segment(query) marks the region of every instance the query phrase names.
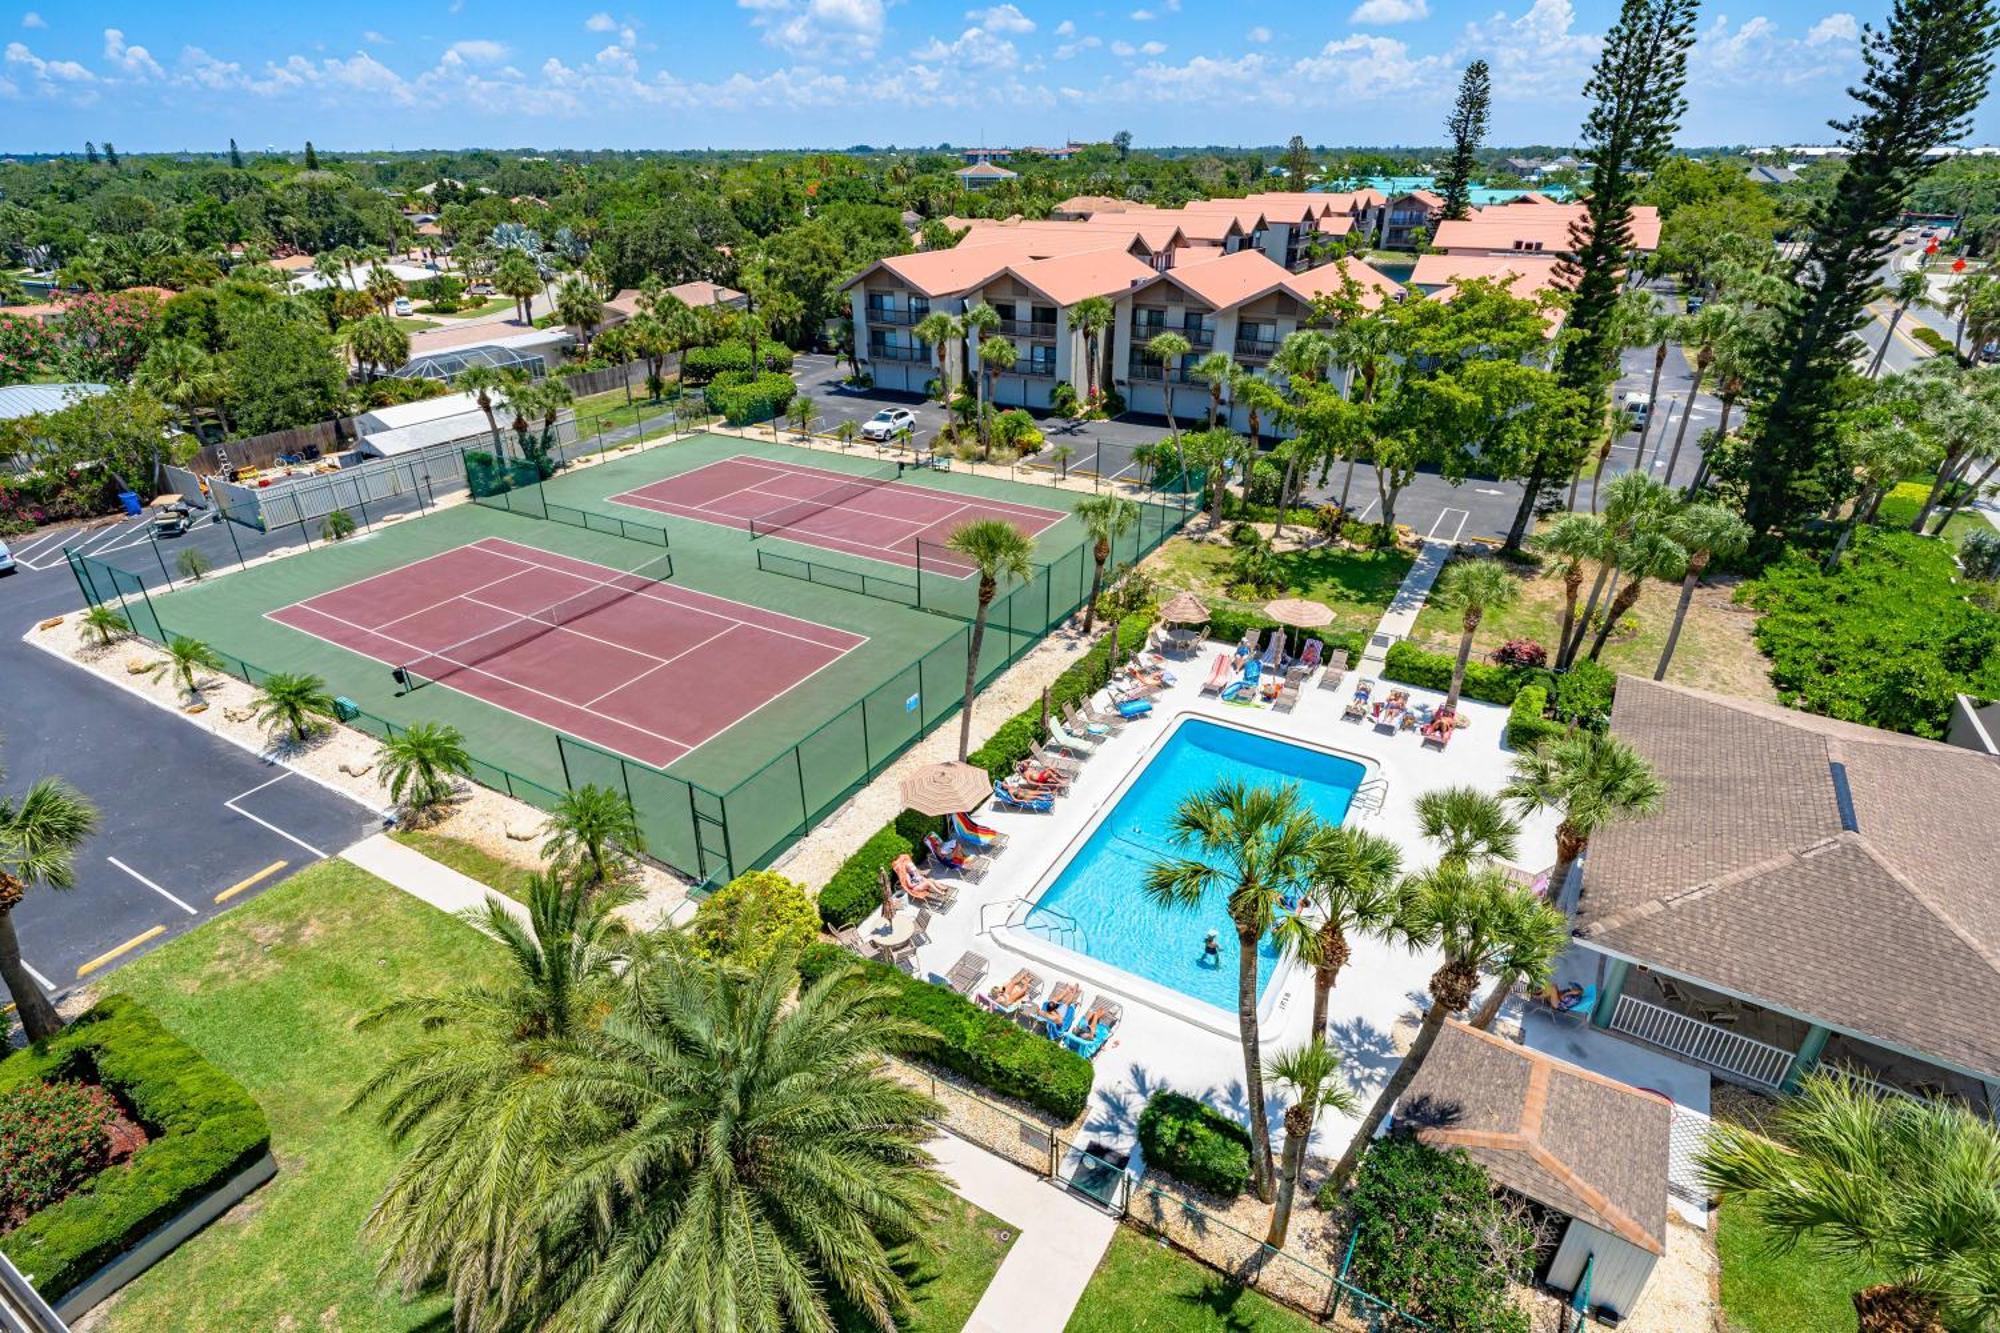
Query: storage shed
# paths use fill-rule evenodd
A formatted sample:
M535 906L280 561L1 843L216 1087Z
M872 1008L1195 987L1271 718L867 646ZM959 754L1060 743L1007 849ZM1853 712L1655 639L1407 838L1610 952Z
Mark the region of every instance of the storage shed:
M1617 1320L1631 1315L1665 1246L1671 1106L1665 1099L1454 1021L1448 1024L1396 1110L1396 1125L1413 1128L1421 1140L1439 1149L1459 1149L1481 1165L1496 1185L1568 1219L1540 1278L1554 1290L1575 1293L1583 1286L1590 1310Z

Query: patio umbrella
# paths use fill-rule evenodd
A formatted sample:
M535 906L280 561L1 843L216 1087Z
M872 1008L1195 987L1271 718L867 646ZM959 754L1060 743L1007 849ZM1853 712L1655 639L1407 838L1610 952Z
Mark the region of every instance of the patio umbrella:
M1289 598L1275 600L1265 604L1265 613L1282 625L1301 628L1316 628L1332 624L1334 617L1332 611L1323 604L1303 599ZM1289 653L1289 642L1287 638L1287 650Z
M954 760L924 765L900 783L900 793L908 808L925 815L940 816L972 810L992 792L992 780L984 769Z
M1168 624L1204 624L1210 620L1210 612L1203 602L1191 592L1181 591L1160 609L1160 618Z

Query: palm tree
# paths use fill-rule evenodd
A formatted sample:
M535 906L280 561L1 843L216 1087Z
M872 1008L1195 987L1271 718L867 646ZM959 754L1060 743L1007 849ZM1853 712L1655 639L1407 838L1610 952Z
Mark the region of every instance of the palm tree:
M993 381L1016 366L1019 355L1018 348L1011 339L999 337L981 339L979 357L986 386L981 396L981 421L984 446L981 457L990 457L992 442L992 424L987 404L994 396L997 387Z
M1177 448L1179 439L1179 430L1173 407L1176 380L1182 375L1181 362L1192 350L1191 344L1184 335L1167 330L1154 335L1145 345L1146 354L1161 364L1165 410Z
M1870 379L1879 377L1889 345L1894 337L1896 328L1911 306L1928 294L1928 277L1921 268L1903 272L1898 278L1891 292L1895 301L1882 342L1871 362L1868 373Z
M1730 559L1746 550L1753 534L1749 526L1731 510L1717 504L1697 503L1686 506L1669 520L1669 533L1687 554L1681 590L1673 620L1654 677L1663 681L1673 656L1697 584L1713 558Z
M167 655L148 669L154 679L177 679L188 696L199 697L197 674L202 671L222 671L226 669L219 654L203 642L182 635L172 635L164 650Z
M1610 314L1610 327L1619 351L1652 346L1656 359L1650 393L1657 394L1658 382L1665 357L1673 317L1656 314L1654 293L1644 288L1628 288L1621 292ZM1625 422L1602 422L1594 477L1601 478L1615 440ZM1574 510L1577 490L1584 466L1581 459L1573 475L1568 508ZM1651 420L1651 398L1634 461L1643 459L1644 428ZM1597 513L1598 497L1594 481L1589 512ZM1621 419L1625 413L1620 409L1617 414Z
M968 361L977 360L984 366L984 349L989 338L1000 326L1001 320L996 310L984 302L978 302L967 309L960 321L976 351ZM983 369L973 375L981 437L985 439L986 427L987 379Z
M1519 595L1519 582L1495 561L1483 559L1454 560L1447 566L1434 591L1434 598L1444 610L1460 612L1462 633L1447 698L1443 706L1454 711L1457 707L1475 635L1486 613L1509 606Z
M1609 604L1590 649L1589 659L1596 662L1618 622L1638 600L1646 579L1681 579L1684 575L1688 560L1688 552L1665 531L1641 531L1619 548L1618 565L1627 578Z
M1518 891L1509 895L1499 906L1501 922L1499 933L1512 942L1508 953L1493 965L1499 974L1489 994L1471 1020L1472 1027L1489 1031L1507 997L1522 978L1532 978L1537 986L1545 984L1556 961L1565 953L1571 942L1568 916L1530 891Z
M496 290L515 301L517 314L524 325L532 322L532 299L542 288L541 276L533 261L518 251L510 251L500 260L493 277L493 284Z
M325 720L337 717L334 699L319 676L302 673L277 673L266 677L252 704L259 710L257 721L268 729L280 726L288 728L295 743L302 743L325 725Z
M1851 1293L1859 1333L1988 1329L2000 1301L2000 1131L1955 1103L1889 1095L1842 1074L1819 1070L1804 1079L1798 1096L1780 1101L1764 1135L1723 1119L1714 1122L1695 1159L1703 1181L1729 1207L1740 1205L1768 1231L1781 1251L1798 1247L1827 1262L1826 1273L1863 1272L1883 1279Z
M199 425L199 409L221 400L226 377L214 357L198 344L189 339L171 339L155 343L134 373L134 382L157 398L181 411L192 428Z
M1141 512L1134 502L1123 497L1108 494L1090 497L1075 504L1074 513L1093 542L1093 571L1083 630L1086 637L1092 632L1105 569L1116 540L1137 523Z
M1249 449L1253 457L1261 448L1261 429L1263 424L1276 418L1286 405L1283 397L1269 381L1246 368L1239 368L1239 372L1232 384L1232 399L1247 408Z
M1344 1189L1375 1132L1421 1069L1447 1018L1467 1007L1475 993L1481 971L1489 968L1528 979L1532 986L1544 982L1557 954L1546 952L1552 939L1560 947L1567 942L1567 925L1560 913L1509 882L1499 868L1448 860L1404 882L1393 928L1411 950L1440 949L1445 960L1428 981L1430 1001L1411 1046L1365 1116L1325 1187L1329 1194Z
M600 785L586 784L563 795L546 821L547 838L541 853L552 865L576 876L584 885L602 885L618 877L629 860L627 853L644 852L644 839L633 804L624 794Z
M534 1236L531 1213L553 1177L545 1103L550 1059L585 1036L619 998L619 970L636 942L613 912L623 899L579 892L553 876L535 875L526 884L527 922L493 897L461 915L500 943L505 965L495 980L468 982L444 993L401 997L363 1016L355 1025L365 1030L406 1022L420 1034L357 1090L349 1110L372 1104L394 1140L409 1145L366 1223L368 1235L384 1244L383 1268L410 1294L446 1276L462 1327L493 1327L486 1263L506 1254L505 1272L529 1270Z
M108 647L115 641L131 632L130 624L122 614L105 605L92 605L83 613L82 624L96 639L98 648Z
M988 614L1002 578L1024 582L1032 577L1034 542L1011 523L998 518L969 521L950 532L945 545L972 565L978 575L976 614L969 644L967 672L957 759L964 761L969 753L973 704L977 688L979 663Z
M336 340L349 349L369 380L403 365L408 361L410 352L410 336L390 318L379 314L372 314L342 326Z
M1441 847L1440 859L1474 864L1491 860L1513 860L1520 828L1497 797L1470 785L1458 785L1425 792L1417 798L1416 810L1421 836Z
M505 459L505 448L495 412L495 392L504 388L506 382L495 367L474 364L462 370L453 378L453 387L460 392L471 393L487 420L497 456Z
M1595 516L1569 512L1559 516L1545 529L1535 535L1528 544L1538 553L1555 561L1561 571L1565 592L1564 613L1556 647L1557 660L1571 637L1576 618L1577 603L1583 576L1583 562L1602 555L1605 529L1603 522Z
M1667 790L1648 762L1624 740L1604 732L1575 728L1563 735L1546 739L1532 751L1515 755L1512 776L1501 793L1523 815L1543 810L1557 811L1561 817L1556 833L1556 859L1548 885L1551 898L1561 897L1572 869L1595 833L1610 825L1656 813Z
M385 315L392 309L396 299L403 294L402 284L382 263L372 264L364 290L370 301Z
M99 813L87 798L59 778L42 778L20 797L0 797L0 978L4 980L29 1042L39 1041L59 1031L63 1023L51 1002L23 964L11 914L31 888L70 889L75 883L75 852L99 827Z
M1314 969L1314 999L1311 1035L1325 1034L1331 993L1351 954L1350 935L1380 933L1393 918L1395 881L1401 866L1401 847L1381 835L1347 826L1329 827L1314 850L1310 882L1300 904L1311 909L1310 916L1298 910L1285 915L1276 929L1280 944Z
M1576 620L1573 636L1560 646L1554 664L1560 669L1570 665L1579 651L1609 577L1617 567L1625 545L1637 531L1659 527L1677 506L1677 497L1669 487L1634 469L1619 475L1601 488L1605 501L1604 528L1591 554L1599 565L1585 609Z
M588 351L592 331L603 319L604 302L588 279L578 276L570 276L557 290L555 312L565 326L575 329L579 342L584 350Z
M1192 855L1157 861L1146 872L1145 893L1156 904L1187 910L1199 909L1212 895L1222 895L1238 936L1238 1015L1252 1143L1252 1187L1260 1200L1272 1199L1272 1158L1262 1079L1257 1011L1258 952L1262 936L1276 924L1284 900L1309 890L1324 827L1305 805L1295 784L1255 787L1227 780L1182 799L1169 824L1171 837Z
M1679 337L1683 316L1667 313L1652 315L1650 325L1644 331L1645 341L1653 346L1653 365L1649 386L1647 411L1641 426L1634 457L1636 466L1644 466L1646 446L1652 420L1660 413L1659 386L1670 348Z
M1716 301L1704 307L1700 313L1689 318L1680 334L1684 345L1692 345L1696 350L1693 358L1694 376L1686 399L1683 414L1677 430L1662 483L1670 487L1688 427L1704 378L1716 359L1718 342L1730 335L1743 319L1735 307Z
M963 322L943 312L933 311L915 326L913 333L936 353L940 384L940 403L949 406L952 396L950 357L952 346L964 337L965 329Z
M1228 351L1216 350L1203 357L1190 368L1190 376L1208 386L1210 398L1209 419L1208 425L1210 430L1216 429L1225 389L1235 381L1236 365Z
M1358 1103L1357 1095L1340 1080L1340 1057L1316 1034L1304 1045L1273 1056L1266 1073L1273 1083L1293 1089L1295 1099L1285 1112L1286 1139L1278 1173L1276 1199L1265 1245L1280 1251L1286 1243L1295 1195L1318 1111L1329 1107L1344 1114L1351 1113Z
M459 730L446 724L424 722L412 725L382 741L378 751L380 778L394 801L404 805L413 822L450 797L453 777L470 777L471 759Z
M1085 357L1085 390L1084 401L1086 408L1095 408L1098 391L1097 377L1102 357L1102 337L1116 315L1110 299L1101 296L1091 296L1083 299L1069 309L1069 324L1083 336Z
M1943 459L1936 438L1901 419L1879 419L1872 413L1861 413L1841 429L1842 455L1859 485L1846 521L1826 561L1826 570L1836 569L1859 523L1873 519L1878 504L1905 476L1938 470Z

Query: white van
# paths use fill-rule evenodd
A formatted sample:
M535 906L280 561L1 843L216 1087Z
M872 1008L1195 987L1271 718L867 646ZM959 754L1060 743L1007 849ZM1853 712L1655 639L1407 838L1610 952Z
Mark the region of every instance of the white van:
M1652 407L1652 401L1649 394L1639 391L1625 393L1622 406L1627 422L1627 429L1636 430L1642 428L1649 417Z

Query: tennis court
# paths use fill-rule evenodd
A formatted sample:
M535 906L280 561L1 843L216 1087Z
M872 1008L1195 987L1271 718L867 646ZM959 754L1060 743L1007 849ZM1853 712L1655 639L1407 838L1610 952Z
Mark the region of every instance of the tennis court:
M919 542L926 550L940 553L950 533L970 520L1006 520L1032 539L1065 519L1068 512L898 481L901 469L859 474L741 453L607 498L609 502L749 532L753 538L771 536L911 568L919 567ZM947 554L932 554L921 561L924 570L964 579L974 567Z
M866 637L657 580L671 570L663 556L653 569L622 570L489 536L266 612L268 619L403 671L410 689L438 684L657 768L672 763L866 642Z

